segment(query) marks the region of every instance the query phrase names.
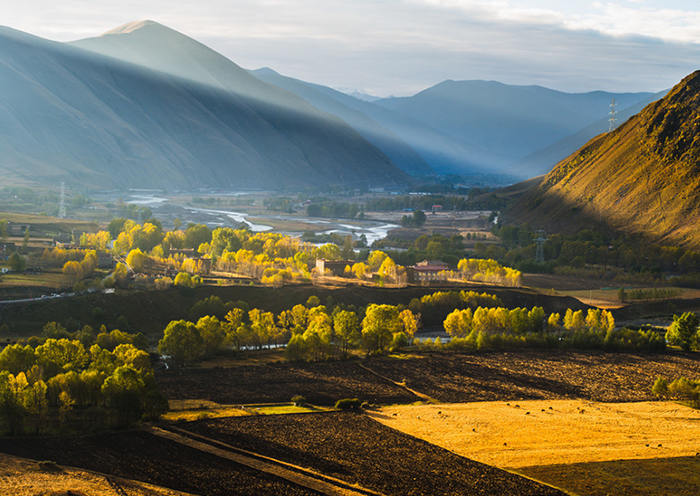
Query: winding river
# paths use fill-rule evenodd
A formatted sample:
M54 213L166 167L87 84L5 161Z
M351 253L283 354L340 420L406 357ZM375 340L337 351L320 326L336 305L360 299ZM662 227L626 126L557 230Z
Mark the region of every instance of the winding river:
M316 225L327 229L319 231L320 234L349 234L355 237L365 236L369 247L373 243L386 237L391 229L398 227L394 224L375 221L354 221L311 218L303 216L265 215L252 215L242 212L186 206L178 206L166 198L145 194L134 194L126 203L147 206L165 216L172 216L171 208L176 207L181 210L180 217L183 222L202 222L212 226L221 226L230 225L232 221L237 224L245 224L254 232L264 232L273 230L273 226L252 222L248 218L293 221ZM285 234L296 235L301 233L280 231ZM190 211L191 219L184 214Z

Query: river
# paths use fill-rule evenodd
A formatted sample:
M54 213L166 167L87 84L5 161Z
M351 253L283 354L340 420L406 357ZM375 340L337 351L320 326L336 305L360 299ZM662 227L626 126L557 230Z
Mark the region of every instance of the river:
M320 234L349 234L357 238L364 235L369 247L376 241L383 239L387 236L389 231L399 226L395 224L373 221L355 221L324 219L295 215L288 216L284 215L257 214L253 216L244 212L186 206L171 203L169 199L154 195L142 194L133 194L126 203L149 206L159 218L171 220L178 216L185 225L190 222L204 223L212 227L217 226L227 226L239 224L245 224L254 232L264 232L274 230L273 226L250 221L249 217L263 220L267 219L274 220L299 222L316 225L325 228L317 232ZM281 233L296 236L300 236L300 232L280 231Z

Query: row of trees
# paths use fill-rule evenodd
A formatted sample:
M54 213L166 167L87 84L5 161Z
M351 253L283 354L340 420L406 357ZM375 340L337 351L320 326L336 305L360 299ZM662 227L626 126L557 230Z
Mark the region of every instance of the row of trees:
M325 311L325 307L317 307L318 312L310 312L306 330L300 328L293 333L286 350L287 357L292 360L315 360L346 356L350 348L362 348L368 353L380 353L387 350L400 348L410 343L419 325L419 318L409 310L398 306L382 304L371 304L365 309L364 316L360 322L358 314L352 311L338 309L331 316Z
M82 260L78 261L72 260L66 261L61 269L67 285L73 287L80 281L93 275L98 263L98 258L95 250L87 250L84 251Z
M697 277L700 272L700 251L674 246L664 246L649 242L640 236L624 235L605 229L584 229L571 234L548 234L544 248L545 266L536 267L533 263L536 248L535 239L538 234L527 226L504 225L495 228L493 232L503 240L503 246L482 246L483 252L511 266L528 266L530 270L551 270L555 267L583 267L587 264L607 268L612 266L635 272L646 272L657 274L664 272L680 273Z
M421 315L421 319L424 325L429 326L441 324L449 312L458 309L482 307L491 307L498 306L502 304L501 300L496 296L488 293L463 290L459 291L440 291L425 295L420 298L415 298L410 301L408 308L415 313Z
M521 285L522 275L518 270L503 266L493 259L461 259L458 264L458 271L463 279L517 287Z
M346 267L345 276L362 280L372 280L380 284L406 284L407 270L381 249L363 253L367 260L358 260L351 237L344 238L341 244L327 243L319 246L299 239L277 233L253 233L247 229L217 228L213 230L202 224L191 224L184 230L163 231L158 220L150 219L142 224L126 219L114 219L109 226L109 230L81 236L82 248L106 249L112 236L116 237L112 250L115 254L125 256L127 265L137 272L161 271L167 269L194 275L212 270L248 276L263 283L277 286L298 281L312 281L314 277L328 275L315 273L315 261L320 258L328 260L357 260ZM459 262L458 270L449 274L450 278L516 286L520 284L521 272L502 266L493 260L463 259ZM436 255L461 251L461 237L421 236L414 244L427 253ZM194 249L194 256L173 250ZM178 281L160 281L163 287ZM192 283L183 279L179 285L187 286ZM62 256L72 256L68 251Z
M256 308L248 310L238 306L230 308L222 320L215 315L203 315L195 322L184 320L173 321L168 324L158 345L159 353L170 356L174 367L180 367L228 349L236 351L258 349L285 345L288 358L292 360L320 360L347 356L350 350L360 348L369 353L381 352L408 344L418 328L419 318L411 311L400 306L371 304L362 312L337 306L330 310L313 297L304 305L297 305L276 315ZM218 302L209 301L200 306L220 311ZM193 314L200 315L200 311L193 307Z
M11 434L50 431L63 428L84 429L87 420L97 427L106 425L126 426L142 418L156 418L167 409L167 403L158 392L153 376L149 355L132 344L119 344L111 351L94 343L88 350L79 340L47 338L37 346L17 344L5 347L0 354L0 429Z
M670 344L679 346L685 351L696 350L700 348L700 324L697 314L690 312L686 312L681 315L674 315L672 324L669 327L666 334L666 339Z
M480 307L475 310L470 309L456 310L449 314L444 322L444 329L452 337L451 346L458 348L480 349L510 346L561 347L584 349L589 348L616 351L630 350L641 351L662 351L667 347L663 335L651 330L616 329L613 315L606 310L590 309L585 313L581 310L567 309L562 320L560 313L546 314L542 307L508 309L501 307L484 308Z
M684 377L680 377L670 382L664 377L658 376L652 388L652 393L661 398L668 399L675 399L684 401L688 401L693 408L700 408L700 380L691 380Z

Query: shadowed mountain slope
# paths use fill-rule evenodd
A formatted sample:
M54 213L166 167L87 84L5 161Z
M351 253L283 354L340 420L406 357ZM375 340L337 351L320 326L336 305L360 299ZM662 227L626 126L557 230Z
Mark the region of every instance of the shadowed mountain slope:
M522 158L577 132L589 124L607 116L610 102L613 96L622 109L650 97L651 93L612 93L600 91L576 94L560 92L539 86L515 86L492 81L455 81L447 80L410 97L382 99L374 103L406 117L422 123L459 144L469 152L469 162L481 168L527 177L544 171L523 170L517 163ZM575 148L586 142L584 138Z
M611 133L602 134L594 138L574 154L559 163L541 182L522 197L506 214L509 219L557 230L573 230L579 228L586 222L602 222L620 230L645 234L653 239L700 247L700 70L680 81L663 99L650 104Z
M407 178L389 159L340 119L321 112L299 98L257 80L231 62L203 46L197 58L222 58L229 63L221 72L210 71L208 81L194 80L186 74L168 74L65 44L53 42L7 28L0 28L0 152L3 158L0 169L11 181L54 183L59 180L91 187L161 187L172 188L217 187L229 188L250 187L274 188L341 184L350 185L402 183ZM149 22L136 24L109 37L131 36L151 27L172 36L167 43L174 59L180 56L174 41L185 36Z
M514 166L518 170L534 175L547 173L560 161L566 158L591 139L601 133L609 131L609 118L602 118L577 132L527 156ZM631 106L618 111L616 116L618 125L624 122L634 115L638 113L647 105L663 97L669 90L665 90L650 96Z
M479 145L465 147L459 141L437 131L418 119L394 111L378 104L376 100L368 101L350 96L327 87L286 77L267 68L251 71L256 77L294 93L312 103L316 106L345 120L381 149L406 171L419 175L423 175L432 171L444 173L457 173L465 175L491 176L502 172L479 165L485 152Z
M251 72L255 77L292 93L304 99L317 108L340 118L354 128L371 143L381 150L399 167L406 172L415 175L428 175L434 173L430 167L420 155L408 144L389 129L378 122L371 114L376 114L379 108L366 101L354 97L327 87L284 76L269 68L262 68Z

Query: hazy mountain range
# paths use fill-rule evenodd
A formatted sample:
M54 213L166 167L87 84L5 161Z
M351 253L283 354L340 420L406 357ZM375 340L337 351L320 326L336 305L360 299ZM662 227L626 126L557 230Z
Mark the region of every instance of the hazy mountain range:
M139 23L100 38L102 47L123 49L125 59L131 46L137 54L161 60L152 67L137 65L66 44L51 42L6 28L0 29L0 166L7 178L21 182L62 180L97 187L154 187L189 188L202 186L227 188L248 187L298 187L327 185L402 184L408 177L385 156L342 120L322 112L296 96L258 80L227 59L188 38L155 23ZM198 78L189 78L178 69L183 61L198 67Z
M700 71L696 71L678 84L660 100L650 104L611 133L602 134L592 139L574 154L563 160L538 184L531 186L529 190L510 210L507 216L513 220L555 230L570 231L601 221L623 231L642 233L653 239L700 247L700 132Z
M490 81L446 81L410 97L377 99L366 95L353 96L319 85L287 77L267 68L249 72L199 42L150 20L125 25L101 36L67 44L48 41L7 28L0 29L0 150L3 156L0 169L16 182L65 180L97 187L238 187L295 188L333 184L389 186L409 184L410 177L446 173L528 177L545 172L607 126L606 114L612 97L618 102L621 120L660 95L649 93L565 93L536 86L513 86Z

